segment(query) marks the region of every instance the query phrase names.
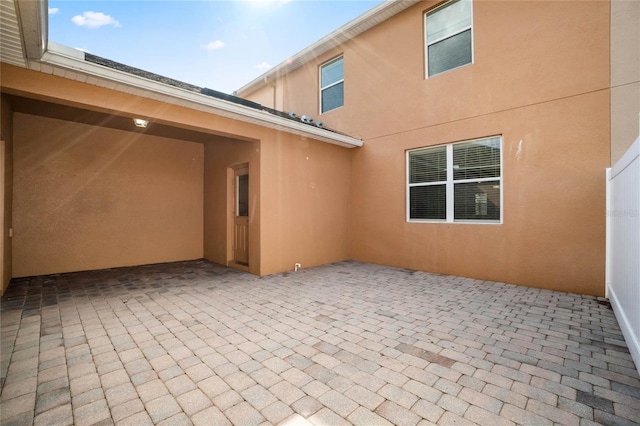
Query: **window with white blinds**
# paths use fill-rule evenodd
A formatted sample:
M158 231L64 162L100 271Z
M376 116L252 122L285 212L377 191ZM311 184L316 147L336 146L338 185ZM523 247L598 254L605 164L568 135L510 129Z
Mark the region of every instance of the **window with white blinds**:
M321 66L320 71L320 112L323 113L340 107L344 105L344 67L343 58L339 57Z
M407 152L407 221L477 222L498 223L502 222L502 137L493 137L433 147L416 149Z
M469 64L473 62L472 15L472 0L455 0L425 14L426 63L427 77Z

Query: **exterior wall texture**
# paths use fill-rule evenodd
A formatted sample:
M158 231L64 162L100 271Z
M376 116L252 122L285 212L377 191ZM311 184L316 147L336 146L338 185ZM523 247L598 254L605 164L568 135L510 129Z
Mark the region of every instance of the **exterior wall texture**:
M611 149L612 165L617 162L640 134L640 24L640 1L611 1Z
M265 131L262 141L248 142L223 138L205 145L205 258L224 265L233 260L228 212L233 210L233 197L230 171L233 166L249 164L249 269L252 273L264 275L293 270L296 263L309 267L348 259L348 230L350 197L350 154L346 149L274 131Z
M261 275L293 270L295 263L300 263L304 268L348 259L348 232L350 201L350 150L291 135L280 134L263 142L261 149L261 242L263 249L261 255Z
M230 192L229 169L248 162L250 171L249 271L256 274L268 274L292 270L296 261L307 267L347 259L351 158L348 149L215 115L2 64L3 90L10 94L103 113L113 112L119 116L143 116L172 128L178 136L182 129L201 131L202 142L156 136L51 118L21 110L14 114L16 125L16 191L13 200L16 237L12 242L15 252L13 277L190 259L202 257L225 265L233 258L229 224L234 197Z
M401 138L391 136L366 143L365 147L354 154L351 235L351 255L354 259L440 273L589 294L600 294L604 291L605 205L605 183L602 177L608 155L608 145L600 142L607 139L607 110L600 107L607 102L607 93L596 93L582 99L569 99L445 124L407 133ZM439 144L499 133L503 138L503 224L409 223L405 220L405 150L422 146L428 141ZM562 117L576 117L568 124Z
M0 261L2 265L2 271L0 275L0 296L4 292L12 277L12 241L10 237L10 230L12 226L12 218L13 176L13 112L10 103L6 97L2 95L0 110L0 140L2 144L0 148L2 151L0 156L2 177L1 181L3 186L2 193L2 221L0 221L0 236L2 249Z
M203 242L203 145L17 113L14 132L15 154L13 273L15 277L202 258Z
M473 63L426 79L424 60L424 12L437 5L433 2L421 2L284 76L276 83L283 94L284 110L310 115L325 122L327 126L364 139L364 146L352 152L351 216L349 257L357 260L566 291L603 295L605 260L605 168L610 165L609 2L514 2L474 1L473 6ZM494 135L503 136L503 223L492 225L406 222L406 150ZM318 116L318 69L321 64L341 54L344 58L344 106Z
M629 131L629 117L614 111L633 111L637 63L624 59L630 45L615 42L638 30L622 17L637 11L632 4L625 13L606 2L576 1L473 2L473 64L425 79L424 13L438 4L430 0L411 7L246 97L266 105L322 120L326 126L365 140L361 149L349 150L189 108L2 64L3 92L121 116L144 116L168 126L212 134L205 143L151 136L18 113L14 113L13 164L13 276L29 275L205 257L224 264L230 260L230 167L249 163L251 197L249 256L250 271L259 274L283 272L300 263L305 267L347 259L596 295L604 295L605 243L605 168L610 166L612 137L622 140ZM406 150L484 137L502 135L503 222L499 224L415 223L406 221ZM340 55L344 56L345 106L319 116L318 70L321 64ZM620 33L613 32L610 18L625 22Z

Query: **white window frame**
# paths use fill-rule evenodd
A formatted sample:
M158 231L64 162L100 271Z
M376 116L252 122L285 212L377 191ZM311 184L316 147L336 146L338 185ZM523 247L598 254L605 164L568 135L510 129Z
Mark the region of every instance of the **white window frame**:
M424 14L424 45L425 75L425 80L466 66L474 64L475 60L474 37L474 25L473 0L451 0L437 7L427 11ZM470 29L471 31L471 62L466 64L431 75L429 75L428 50L430 45L436 44L444 39L452 37ZM461 29L456 33L431 41L427 41L427 21L428 15L450 6L457 1L469 1L471 4L471 22L469 26Z
M423 147L412 149L406 151L406 221L412 223L444 223L467 224L491 224L498 225L503 223L504 212L503 175L504 177L503 156L503 138L501 134L491 136L467 140L446 144L446 158L447 176L446 181L437 181L425 183L410 183L410 152L443 146L438 145ZM454 180L453 175L454 164L453 163L453 149L454 145L485 140L500 137L500 177L465 179L460 179ZM498 181L500 188L500 216L499 220L484 220L454 219L454 208L455 204L454 193L454 184L487 182L489 181ZM418 186L443 185L444 183L446 190L446 212L445 219L412 219L410 216L410 188Z
M344 107L344 89L343 92L343 101L341 106L324 111L322 107L323 96L323 92L327 89L344 82L344 55L340 55L329 60L324 63L318 68L319 94L319 113L322 114ZM324 67L325 67L339 60L343 60L343 75L342 79L332 83L326 86L322 86L322 71Z

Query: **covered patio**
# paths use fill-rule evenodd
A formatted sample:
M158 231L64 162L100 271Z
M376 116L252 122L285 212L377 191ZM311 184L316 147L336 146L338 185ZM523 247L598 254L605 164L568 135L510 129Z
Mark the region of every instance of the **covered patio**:
M205 424L318 424L492 424L635 424L640 418L640 380L609 303L599 298L346 261L288 273L260 277L201 260L191 261L14 279L2 297L1 418L2 425L88 424Z

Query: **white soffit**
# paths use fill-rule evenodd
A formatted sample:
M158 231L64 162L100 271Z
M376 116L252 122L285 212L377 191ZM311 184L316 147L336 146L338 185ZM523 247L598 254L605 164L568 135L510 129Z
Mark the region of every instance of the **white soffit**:
M353 38L419 2L422 0L385 0L384 2L368 11L296 54L292 57L271 69L254 80L245 85L237 91L238 95L248 94L265 86L274 80L294 70L345 42Z

